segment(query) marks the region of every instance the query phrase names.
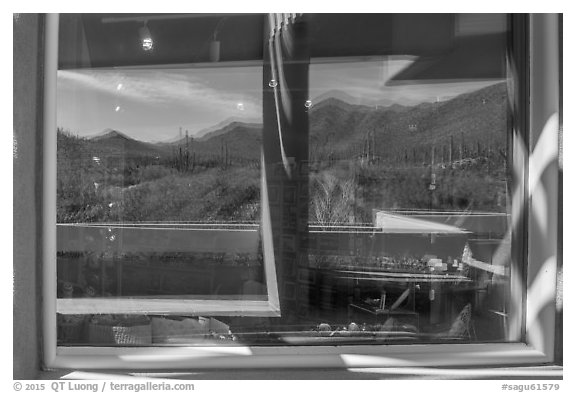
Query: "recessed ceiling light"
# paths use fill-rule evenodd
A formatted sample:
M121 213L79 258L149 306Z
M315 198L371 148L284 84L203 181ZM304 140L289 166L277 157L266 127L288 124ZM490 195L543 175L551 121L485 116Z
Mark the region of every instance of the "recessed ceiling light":
M149 51L153 50L154 46L154 43L149 29L146 21L143 26L139 28L139 34L141 42L142 48L145 51Z

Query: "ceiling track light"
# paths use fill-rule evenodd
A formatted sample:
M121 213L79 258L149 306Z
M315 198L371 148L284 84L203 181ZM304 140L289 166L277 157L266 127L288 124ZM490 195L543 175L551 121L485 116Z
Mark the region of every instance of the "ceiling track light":
M149 29L147 25L147 20L145 20L143 26L139 28L139 35L142 47L143 50L149 52L147 51L152 51L154 47L154 43Z

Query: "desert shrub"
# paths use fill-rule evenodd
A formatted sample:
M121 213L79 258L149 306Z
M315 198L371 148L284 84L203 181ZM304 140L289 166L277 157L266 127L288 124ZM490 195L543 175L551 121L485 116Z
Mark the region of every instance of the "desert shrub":
M311 213L314 220L323 225L329 225L339 223L350 223L354 222L354 206L355 202L354 193L355 184L352 178L348 178L342 179L329 172L323 172L313 177L311 184Z
M162 165L150 165L138 168L138 177L139 183L142 182L155 180L171 175L176 174L176 170Z

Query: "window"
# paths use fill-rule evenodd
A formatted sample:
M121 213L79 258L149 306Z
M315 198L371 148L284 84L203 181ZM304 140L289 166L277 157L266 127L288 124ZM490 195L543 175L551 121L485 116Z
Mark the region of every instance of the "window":
M90 306L93 313L135 312L144 307L165 311L195 312L197 307L218 309L223 313L235 313L238 307L274 313L267 302L269 296L264 275L264 252L261 244L267 235L260 230L260 175L261 106L257 88L261 81L261 69L246 67L212 69L86 70L58 72L58 97L57 192L59 310L66 315ZM249 295L239 287L241 276L251 277L260 285ZM191 136L188 130L178 125L184 113L199 129ZM137 297L156 299L146 306L134 301ZM94 135L86 135L94 130L104 130ZM266 270L274 269L273 259ZM251 297L251 302L240 302Z
M296 359L308 365L324 358L322 366L395 364L404 358L421 365L430 363L419 348L439 355L434 364L452 364L447 354L458 351L464 362L478 362L475 354L493 351L492 363L514 363L519 349L527 362L541 361L548 355L530 341L531 297L521 277L533 277L535 263L526 258L523 232L533 234L526 202L526 137L525 70L521 65L525 34L524 17L504 15L360 15L163 15L64 15L48 24L52 42L59 41L58 58L50 60L48 113L55 115L46 125L48 167L46 210L52 212L45 229L57 233L46 242L48 285L47 330L56 333L47 350L52 365L63 365L79 354L91 368L104 355L111 366L148 367L162 361L162 367L185 367L201 353L213 353L201 366L234 364L234 357L247 356L249 365L259 365L274 352L283 364Z

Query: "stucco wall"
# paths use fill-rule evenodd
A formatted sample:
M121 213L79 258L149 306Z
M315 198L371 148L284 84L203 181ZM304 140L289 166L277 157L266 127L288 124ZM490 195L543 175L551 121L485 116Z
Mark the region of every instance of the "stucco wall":
M39 335L41 316L39 309L39 272L41 249L41 216L39 206L41 195L41 131L41 69L42 50L41 33L42 18L35 14L14 14L13 23L13 92L14 96L13 115L14 148L13 167L13 251L14 278L13 289L13 379L33 379L38 376L40 367Z

